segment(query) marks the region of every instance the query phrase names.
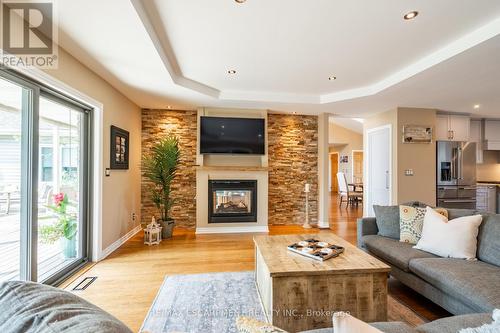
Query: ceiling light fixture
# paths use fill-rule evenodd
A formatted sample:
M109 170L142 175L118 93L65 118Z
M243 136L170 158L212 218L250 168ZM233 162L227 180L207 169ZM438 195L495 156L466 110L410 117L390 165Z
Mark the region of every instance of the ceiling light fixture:
M236 74L236 70L228 70L227 73L230 74Z
M240 3L240 4L246 2L246 0L235 0L235 2Z
M168 104L167 109L172 109L172 107L173 106L169 105Z
M338 79L337 78L336 76L335 76L331 76L327 79L331 81Z
M475 109L479 109L480 108L480 104L476 104L472 107Z
M418 11L413 11L409 12L402 17L406 20L410 20L415 18L419 13Z

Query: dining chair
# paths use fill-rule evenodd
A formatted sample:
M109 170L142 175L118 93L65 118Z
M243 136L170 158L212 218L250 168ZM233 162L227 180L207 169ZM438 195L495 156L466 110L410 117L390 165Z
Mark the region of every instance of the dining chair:
M343 200L343 198L346 198L346 202L347 204L346 209L350 204L354 203L358 204L358 199L362 199L363 194L361 193L363 192L356 192L350 191L346 178L345 174L342 172L338 172L337 175L338 184L339 188L339 207L341 207Z

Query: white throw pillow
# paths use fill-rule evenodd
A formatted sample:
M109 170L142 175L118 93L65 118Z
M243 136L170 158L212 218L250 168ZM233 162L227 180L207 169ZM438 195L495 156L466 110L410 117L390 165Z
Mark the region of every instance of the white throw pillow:
M426 207L426 212L424 218L424 223L422 232L422 236L414 248L432 253L442 257L446 257L464 259L473 259L476 257L478 229L482 221L482 215L466 216L450 220L438 213L430 207Z
M344 312L336 312L333 316L333 332L338 333L383 333L383 332L374 327L373 327L366 323Z

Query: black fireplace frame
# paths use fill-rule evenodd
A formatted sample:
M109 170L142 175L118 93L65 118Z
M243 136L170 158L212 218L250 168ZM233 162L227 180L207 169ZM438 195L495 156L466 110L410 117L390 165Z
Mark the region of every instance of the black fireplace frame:
M208 180L208 223L238 223L257 222L257 180ZM226 191L236 190L251 191L251 211L248 213L239 213L223 214L214 212L213 191L216 190L228 190Z

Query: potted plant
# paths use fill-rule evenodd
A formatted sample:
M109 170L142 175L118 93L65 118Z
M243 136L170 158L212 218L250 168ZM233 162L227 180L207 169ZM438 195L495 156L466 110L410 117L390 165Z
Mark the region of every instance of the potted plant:
M76 257L76 246L77 222L76 213L68 213L68 205L69 203L68 194L60 193L54 196L54 205L46 206L56 214L57 218L57 222L47 225L41 226L39 232L42 243L48 244L52 244L59 241L63 256L67 259Z
M158 210L159 214L159 218L157 222L162 226L162 236L164 239L172 237L174 221L170 215L174 200L171 196L171 184L176 175L180 158L180 152L178 138L172 135L170 135L151 146L151 151L143 156L143 176L150 180L152 185L149 189L151 198Z

